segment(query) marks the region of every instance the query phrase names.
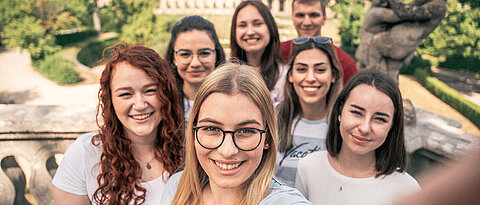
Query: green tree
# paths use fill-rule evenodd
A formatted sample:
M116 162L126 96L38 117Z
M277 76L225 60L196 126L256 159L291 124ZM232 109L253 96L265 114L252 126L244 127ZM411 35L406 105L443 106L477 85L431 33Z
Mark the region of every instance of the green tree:
M153 14L151 9L144 9L141 13L137 13L133 15L129 22L122 27L121 32L120 40L128 44L147 44L153 40L157 36L156 31L156 18Z
M339 33L341 40L342 46L348 46L355 47L359 45L360 41L360 35L361 27L366 11L364 7L364 0L337 0L335 5L331 8L335 13L335 17L341 21L341 25L339 27Z
M463 62L478 62L480 58L480 7L474 8L469 5L476 1L461 5L457 0L448 0L449 10L446 18L442 22L439 27L426 38L419 47L418 51L423 54L427 54L438 57L443 56L447 57L447 60L450 60L449 66L464 66L464 69L480 71L478 63L475 66L468 63L460 63Z
M50 34L46 34L46 29L42 26L40 20L36 20L34 17L28 16L20 19L15 20L6 25L2 34L2 42L8 49L17 47L21 47L29 51L33 59L37 59L42 58L46 55L57 52L60 48L54 44L54 37Z

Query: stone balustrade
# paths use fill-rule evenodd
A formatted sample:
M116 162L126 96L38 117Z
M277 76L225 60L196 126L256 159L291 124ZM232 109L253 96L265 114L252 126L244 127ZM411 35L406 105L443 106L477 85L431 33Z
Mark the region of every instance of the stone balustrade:
M38 106L16 105L0 105L0 157L2 169L0 171L0 192L2 196L0 199L0 204L27 204L24 194L27 186L30 193L38 204L53 204L51 192L52 188L51 181L58 166L54 156L57 154L63 154L71 143L81 134L97 130L95 119L96 106Z
M70 144L81 134L97 130L95 112L96 106L40 106L18 105L0 105L0 159L1 163L0 176L0 205L7 204L22 204L22 201L26 201L25 196L26 186L38 204L53 204L51 193L52 188L51 181L58 166L54 156L58 154L63 154ZM436 155L451 158L455 158L479 143L479 138L464 132L458 129L461 125L457 122L433 113L415 108L407 100L405 104L406 116L406 127L405 131L407 151L412 154L418 150L425 150ZM413 163L417 170L428 168L428 163L418 163Z

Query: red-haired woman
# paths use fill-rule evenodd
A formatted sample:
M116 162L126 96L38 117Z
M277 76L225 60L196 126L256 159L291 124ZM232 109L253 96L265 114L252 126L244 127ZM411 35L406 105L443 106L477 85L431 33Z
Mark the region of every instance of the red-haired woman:
M62 162L53 180L54 189L53 194L56 204L148 204L160 200L167 178L178 169L182 161L182 145L184 133L181 125L183 119L180 94L175 84L175 79L170 70L169 64L158 55L154 50L141 46L124 46L121 49L116 45L114 57L108 62L100 80L99 101L101 112L96 114L103 116L103 122L98 133L89 133L78 137L66 152Z

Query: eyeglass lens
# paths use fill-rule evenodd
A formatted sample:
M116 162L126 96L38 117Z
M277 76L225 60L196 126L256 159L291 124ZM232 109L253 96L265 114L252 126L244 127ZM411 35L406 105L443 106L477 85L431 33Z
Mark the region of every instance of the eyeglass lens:
M243 128L233 131L224 131L218 127L212 126L203 126L197 128L196 133L197 139L200 145L208 149L215 149L221 146L224 140L227 133L233 134L233 140L235 145L241 150L252 150L256 148L260 144L262 132L254 128Z
M314 37L300 37L293 39L293 43L296 44L303 44L307 42L311 39L316 43L322 44L327 43L331 41L331 38L327 37L318 36Z
M203 64L210 63L213 61L214 51L213 49L201 49L196 53L199 61ZM180 50L175 52L176 54L177 60L181 63L185 64L189 64L192 61L194 54L192 51L188 50Z

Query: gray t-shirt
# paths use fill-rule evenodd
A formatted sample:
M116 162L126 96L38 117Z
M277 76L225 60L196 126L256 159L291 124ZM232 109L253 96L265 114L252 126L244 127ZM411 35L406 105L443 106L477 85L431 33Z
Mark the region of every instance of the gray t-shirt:
M269 193L258 205L311 205L311 203L305 199L301 193L297 189L285 186L283 183L273 178L271 184L270 188ZM160 204L163 205L167 205L171 204L173 198L176 192L183 171L175 174L171 176L165 187Z
M292 131L293 135L292 143L292 147L285 152L277 152L277 158L275 174L276 177L288 186L295 187L295 179L297 171L297 166L300 159L305 157L309 154L326 149L326 143L325 143L328 126L326 118L319 120L313 121L298 117L294 119Z

